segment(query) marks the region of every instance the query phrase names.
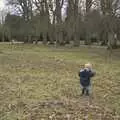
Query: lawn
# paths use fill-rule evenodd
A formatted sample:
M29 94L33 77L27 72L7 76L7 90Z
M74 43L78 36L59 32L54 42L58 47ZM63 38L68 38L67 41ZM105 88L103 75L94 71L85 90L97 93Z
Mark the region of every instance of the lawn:
M0 120L120 120L120 70L119 52L115 52L110 61L107 56L108 52L104 49L92 48L68 48L60 47L62 48L47 47L40 45L25 45L20 44L16 45L10 45L0 44ZM91 62L97 74L92 80L92 93L90 97L80 96L81 92L79 81L78 72L81 66L88 62Z

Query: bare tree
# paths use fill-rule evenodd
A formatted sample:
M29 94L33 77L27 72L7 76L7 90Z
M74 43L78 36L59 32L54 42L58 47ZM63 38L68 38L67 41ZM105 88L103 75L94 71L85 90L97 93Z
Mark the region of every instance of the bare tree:
M11 5L15 7L13 8L18 10L16 11L19 11L20 15L21 13L23 17L26 21L28 21L32 18L33 14L33 0L7 0L7 5Z
M81 5L79 5L81 1L82 0L68 0L67 13L66 21L67 31L66 29L67 33L67 36L70 41L71 38L74 42L74 45L77 46L79 46L79 27L80 27L79 23L80 25L81 11L79 7Z
M50 11L49 10L50 8L49 7L50 1L42 0L35 0L34 3L34 4L36 8L35 12L36 10L37 12L37 14L39 17L38 21L41 21L38 23L41 23L39 27L41 28L40 32L42 33L43 39L43 43L46 44L47 42L47 37L50 36L50 31L49 33L51 26ZM36 27L38 27L37 25Z
M38 36L38 37L42 34L43 39L43 43L46 44L48 40L48 38L52 44L56 39L57 44L64 45L66 41L70 41L70 40L74 41L74 46L79 46L81 35L87 44L91 44L91 38L93 35L100 36L104 36L102 37L106 43L108 42L108 38L110 38L111 34L114 36L115 32L118 31L116 23L116 19L119 15L119 8L120 4L119 0L67 0L7 0L9 5L15 6L12 8L16 8L19 12L18 16L23 16L25 23L22 25L27 27L25 28L28 28L26 35L28 35L31 40L30 36ZM64 17L65 18L63 21L62 16L62 11L65 4L66 3L67 8L63 11L66 13ZM96 12L93 10L97 8ZM112 45L114 41L115 43L115 40L113 40ZM96 20L98 21L96 24ZM101 7L101 12L100 10ZM102 12L103 14L100 13ZM97 29L100 28L99 30Z
M92 5L92 1L94 0L86 0L86 14L85 18L86 28L86 38L85 43L87 44L91 44L90 37L91 33L90 35L90 30L88 24L90 24L88 19Z
M89 13L93 2L93 0L86 0L86 14Z

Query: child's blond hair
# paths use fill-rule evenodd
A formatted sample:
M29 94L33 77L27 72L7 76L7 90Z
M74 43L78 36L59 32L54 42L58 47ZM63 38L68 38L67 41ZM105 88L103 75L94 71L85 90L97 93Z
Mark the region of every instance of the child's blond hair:
M84 65L86 69L87 68L92 69L92 64L90 63L88 63Z

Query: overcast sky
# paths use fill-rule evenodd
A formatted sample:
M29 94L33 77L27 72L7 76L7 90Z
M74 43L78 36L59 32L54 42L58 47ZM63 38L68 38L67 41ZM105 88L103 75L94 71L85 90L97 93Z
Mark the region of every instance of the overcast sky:
M4 0L0 0L0 10L4 8Z
M2 10L5 6L5 0L0 0L0 10ZM62 10L63 12L66 7L66 3L67 2L65 2Z

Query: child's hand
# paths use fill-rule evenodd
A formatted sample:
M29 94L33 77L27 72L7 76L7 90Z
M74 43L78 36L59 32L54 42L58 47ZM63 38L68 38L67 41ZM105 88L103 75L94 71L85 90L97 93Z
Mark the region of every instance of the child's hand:
M92 72L94 77L96 74L96 73L93 69Z
M90 71L90 77L94 77L96 73L95 71L91 70Z

